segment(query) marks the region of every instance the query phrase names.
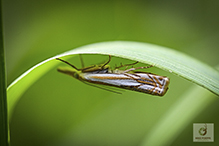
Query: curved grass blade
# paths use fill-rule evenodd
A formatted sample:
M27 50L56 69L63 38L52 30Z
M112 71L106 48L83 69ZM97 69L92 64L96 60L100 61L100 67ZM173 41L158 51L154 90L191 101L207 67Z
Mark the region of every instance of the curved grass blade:
M180 52L167 48L159 46L146 43L133 42L125 41L115 41L111 42L105 42L97 43L80 47L58 55L48 59L36 65L27 71L14 81L8 88L9 118L14 106L19 99L20 96L39 78L49 70L59 63L59 62L54 59L66 56L77 54L105 54L129 59L152 65L175 74L184 78L201 86L218 95L219 95L219 73L213 68L199 61Z

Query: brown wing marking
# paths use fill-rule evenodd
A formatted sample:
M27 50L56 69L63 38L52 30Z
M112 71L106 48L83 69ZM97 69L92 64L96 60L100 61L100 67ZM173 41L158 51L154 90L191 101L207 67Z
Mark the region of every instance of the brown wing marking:
M159 80L155 77L152 78L159 84L159 88L163 89L162 88L162 85Z
M153 79L150 75L148 75L150 79L150 77L153 83L154 86L154 88L150 90L153 92L154 91L154 94L156 94L156 90L155 89L156 89L157 86ZM155 91L154 90L155 90ZM152 93L151 93L152 94Z
M128 74L124 73L124 75L125 75L137 81L137 82L146 84L154 86L155 87L150 90L147 91L150 91L146 93L152 94L153 93L153 89L154 91L157 86L153 79L153 78L148 75L148 77L151 79L148 81L152 81L151 82L147 82L137 79L134 78ZM137 85L139 86L135 86L133 87L139 90L138 88L143 85ZM135 74L131 74L138 77L142 77L140 76Z
M140 76L136 74L131 74L134 76L141 78L142 80L134 78L130 75L125 73L123 74L135 80L140 83L148 84L149 85L156 86L156 84L154 84L154 80L152 79L149 80L150 79L143 78ZM145 80L146 81L142 81L144 80ZM147 81L148 80L148 83Z

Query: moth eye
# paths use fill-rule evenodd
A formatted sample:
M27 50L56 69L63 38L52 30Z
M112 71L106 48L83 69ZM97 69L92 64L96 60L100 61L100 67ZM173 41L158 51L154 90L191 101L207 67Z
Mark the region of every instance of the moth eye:
M74 77L78 79L79 78L79 74L75 72L74 75Z

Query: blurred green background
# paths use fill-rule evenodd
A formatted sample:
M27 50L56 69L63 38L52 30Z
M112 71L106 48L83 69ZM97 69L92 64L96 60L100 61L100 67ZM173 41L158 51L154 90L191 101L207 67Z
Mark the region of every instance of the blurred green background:
M21 74L34 65L50 57L79 46L102 41L123 40L146 42L164 46L176 49L196 58L212 66L219 65L219 42L219 2L215 0L206 1L204 0L188 0L180 1L168 0L164 1L160 0L137 0L133 1L111 0L100 1L96 0L90 1L57 0L51 1L40 0L36 1L31 0L9 1L3 0L4 37L6 54L7 68L7 75L8 85ZM184 93L194 85L186 80L156 68L151 68L146 71L170 77L170 88L167 94L162 98L144 94L124 90L122 95L115 94L86 85L77 80L59 73L54 68L39 80L25 92L15 109L10 125L11 131L11 146L68 146L72 145L83 146L100 146L104 145L111 146L133 146L140 145L146 135L150 135L152 128L166 112L180 97ZM219 135L219 129L217 125L219 124L219 99L200 113L198 117L193 117L190 122L182 132L171 140L170 145L219 145L218 137ZM193 143L192 123L215 123L215 143ZM108 56L94 55L83 55L85 65L97 64L107 60ZM113 57L111 65L123 63L131 63L132 61L119 58ZM74 57L69 61L80 68L79 57Z

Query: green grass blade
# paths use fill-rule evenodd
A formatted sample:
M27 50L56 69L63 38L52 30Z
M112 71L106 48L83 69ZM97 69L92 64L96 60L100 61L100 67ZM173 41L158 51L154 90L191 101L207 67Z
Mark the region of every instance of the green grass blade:
M107 42L97 43L80 47L64 53L48 59L38 64L30 69L13 82L8 88L9 115L11 115L11 112L15 104L28 87L49 70L60 62L53 59L60 57L77 54L111 54L111 55L129 59L152 65L175 74L197 84L201 86L218 95L219 95L219 73L213 68L199 61L180 52L167 48L159 46L146 43L133 42L125 41L115 41L111 42Z
M0 15L0 146L8 146L9 144L8 139L9 134L8 133L8 123L7 102L6 85L6 78L5 61L5 56L3 44L3 40L2 25L2 13ZM2 12L2 2L0 0L0 12Z

